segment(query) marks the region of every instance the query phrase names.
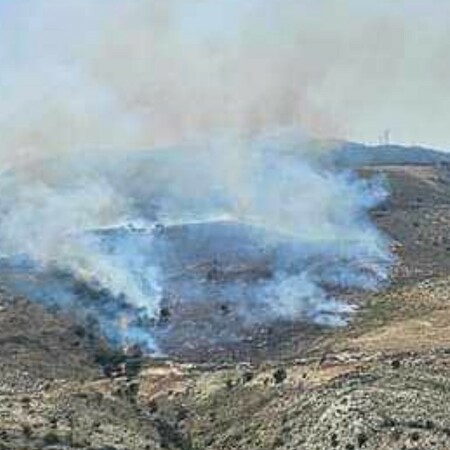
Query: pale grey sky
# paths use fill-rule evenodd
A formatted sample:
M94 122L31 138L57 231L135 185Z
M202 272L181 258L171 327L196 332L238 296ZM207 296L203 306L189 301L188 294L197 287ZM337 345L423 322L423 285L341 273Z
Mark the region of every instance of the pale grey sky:
M428 145L450 150L450 2L434 0L170 0L163 2L156 0L0 0L0 94L3 98L0 108L0 151L13 153L92 146L147 146L183 137L191 131L202 131L224 127L239 127L253 131L280 125L298 125L312 135L376 143L385 129L390 128L393 142ZM38 143L30 144L33 135Z

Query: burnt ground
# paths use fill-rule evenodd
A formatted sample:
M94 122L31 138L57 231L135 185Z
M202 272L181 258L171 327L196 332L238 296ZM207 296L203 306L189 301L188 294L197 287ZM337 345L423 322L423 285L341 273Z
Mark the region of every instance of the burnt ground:
M292 323L277 323L249 334L247 340L228 347L200 346L173 357L172 361L142 360L140 373L109 380L101 374L100 363L118 356L106 348L101 340L59 313L55 314L10 293L2 292L0 310L0 448L11 449L65 448L118 449L306 449L446 449L450 447L449 394L448 374L450 369L450 177L447 168L440 166L411 164L406 166L372 166L361 169L362 175L377 173L384 175L391 194L388 201L372 212L374 220L397 244L398 260L389 286L377 293L357 294L361 305L348 327L326 331Z
M399 289L427 280L434 280L450 275L450 169L445 165L419 165L410 164L404 165L375 165L359 168L362 177L381 176L390 195L387 200L371 212L372 219L392 242L392 249L397 259L392 269L389 282L377 295L388 296ZM233 307L209 298L206 302L186 305L168 303L167 310L170 315L167 319L168 338L162 341L162 348L170 358L181 362L216 363L248 361L257 363L269 360L288 360L314 351L315 347L336 334L336 330L297 321L276 320L269 325L261 324L245 329L234 314ZM372 301L373 294L369 292L340 292L341 296L362 307ZM245 267L244 276L264 277L265 266L256 264L252 267ZM200 277L207 277L207 270L211 271L213 266L207 264L198 269ZM228 337L234 333L236 337L235 341L220 338L221 334ZM218 274L216 282L220 284L220 276L228 276L225 272ZM217 342L211 341L211 335L217 335Z

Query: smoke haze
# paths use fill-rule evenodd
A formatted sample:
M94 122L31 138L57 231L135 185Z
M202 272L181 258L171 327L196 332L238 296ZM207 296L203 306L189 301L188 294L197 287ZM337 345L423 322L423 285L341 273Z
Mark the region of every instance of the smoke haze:
M371 22L354 20L362 14L355 2L349 2L349 10L338 10L330 1L322 12L315 3L255 1L71 1L59 2L40 0L3 5L0 56L0 87L5 96L0 106L0 161L2 168L0 210L0 251L7 258L25 255L39 271L65 271L134 307L131 320L156 317L167 286L167 268L176 264L174 244L157 237L155 222L169 227L193 223L238 222L250 228L251 242L263 247L270 256L273 278L258 285L227 286L222 295L245 301L257 298L264 307L260 319L275 315L327 323L341 323L349 307L330 297L323 286L373 288L386 279L390 261L385 240L369 222L366 211L384 198L385 192L376 181L365 181L321 168L307 138L311 137L345 136L349 114L340 115L339 107L325 95L334 80L349 93L354 74L368 75L362 61L352 62L363 29L376 53L384 47L374 36L390 7L375 11ZM122 229L130 223L145 230L145 238L114 238L106 244L101 230ZM95 311L107 332L118 317L108 309ZM193 280L183 285L185 298L205 292ZM386 60L395 59L400 41L395 39ZM223 248L205 254L224 252L229 242L221 235ZM127 339L137 335L136 327L130 327ZM59 291L54 301L68 302ZM387 27L394 35L398 32L392 24ZM251 316L243 305L243 315Z
M2 159L38 157L44 153L73 151L77 149L99 149L145 148L232 127L245 134L257 132L269 126L300 126L309 134L374 142L387 127L400 142L419 142L445 147L448 142L446 116L448 71L445 55L448 51L448 6L441 2L437 5L422 1L366 2L347 0L338 3L328 0L295 2L291 1L165 1L72 1L58 2L21 0L4 4L1 10L0 83L4 99L0 110Z

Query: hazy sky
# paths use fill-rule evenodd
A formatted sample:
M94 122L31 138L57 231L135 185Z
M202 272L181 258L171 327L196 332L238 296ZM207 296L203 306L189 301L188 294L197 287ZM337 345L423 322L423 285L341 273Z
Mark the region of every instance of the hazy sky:
M1 147L19 154L34 135L39 137L41 147L118 145L145 146L172 138L184 137L188 132L232 126L252 131L280 125L299 125L311 135L376 143L385 129L391 129L392 141L410 144L416 143L450 149L450 2L441 0L168 0L0 0L0 115ZM59 126L57 133L52 125L56 116ZM61 136L61 129L71 128L71 132Z

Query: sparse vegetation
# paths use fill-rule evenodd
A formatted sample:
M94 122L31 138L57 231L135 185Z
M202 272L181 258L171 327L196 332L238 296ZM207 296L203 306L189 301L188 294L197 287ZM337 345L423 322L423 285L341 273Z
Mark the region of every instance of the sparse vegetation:
M209 364L184 364L182 354L178 363L152 360L138 355L128 356L120 349L111 348L95 335L97 324L74 324L58 310L55 316L23 299L9 299L0 313L0 355L4 364L0 369L0 448L11 450L45 448L123 450L161 449L178 450L330 449L343 450L395 450L403 448L429 448L447 450L450 444L450 384L448 376L450 361L450 260L447 241L450 228L450 184L434 183L430 174L436 169L408 168L385 168L393 193L376 218L380 226L400 243L397 263L390 283L378 292L355 293L360 306L349 327L324 331L288 323L275 323L266 329L259 329L257 338L250 336L245 346L216 350L212 348L201 355ZM107 378L100 368L127 362L126 376ZM220 320L228 320L233 311L219 303L213 307ZM163 312L164 320L172 321L172 315ZM95 295L95 301L102 301L102 292ZM419 206L422 217L416 217ZM253 357L250 365L247 360L248 355Z

